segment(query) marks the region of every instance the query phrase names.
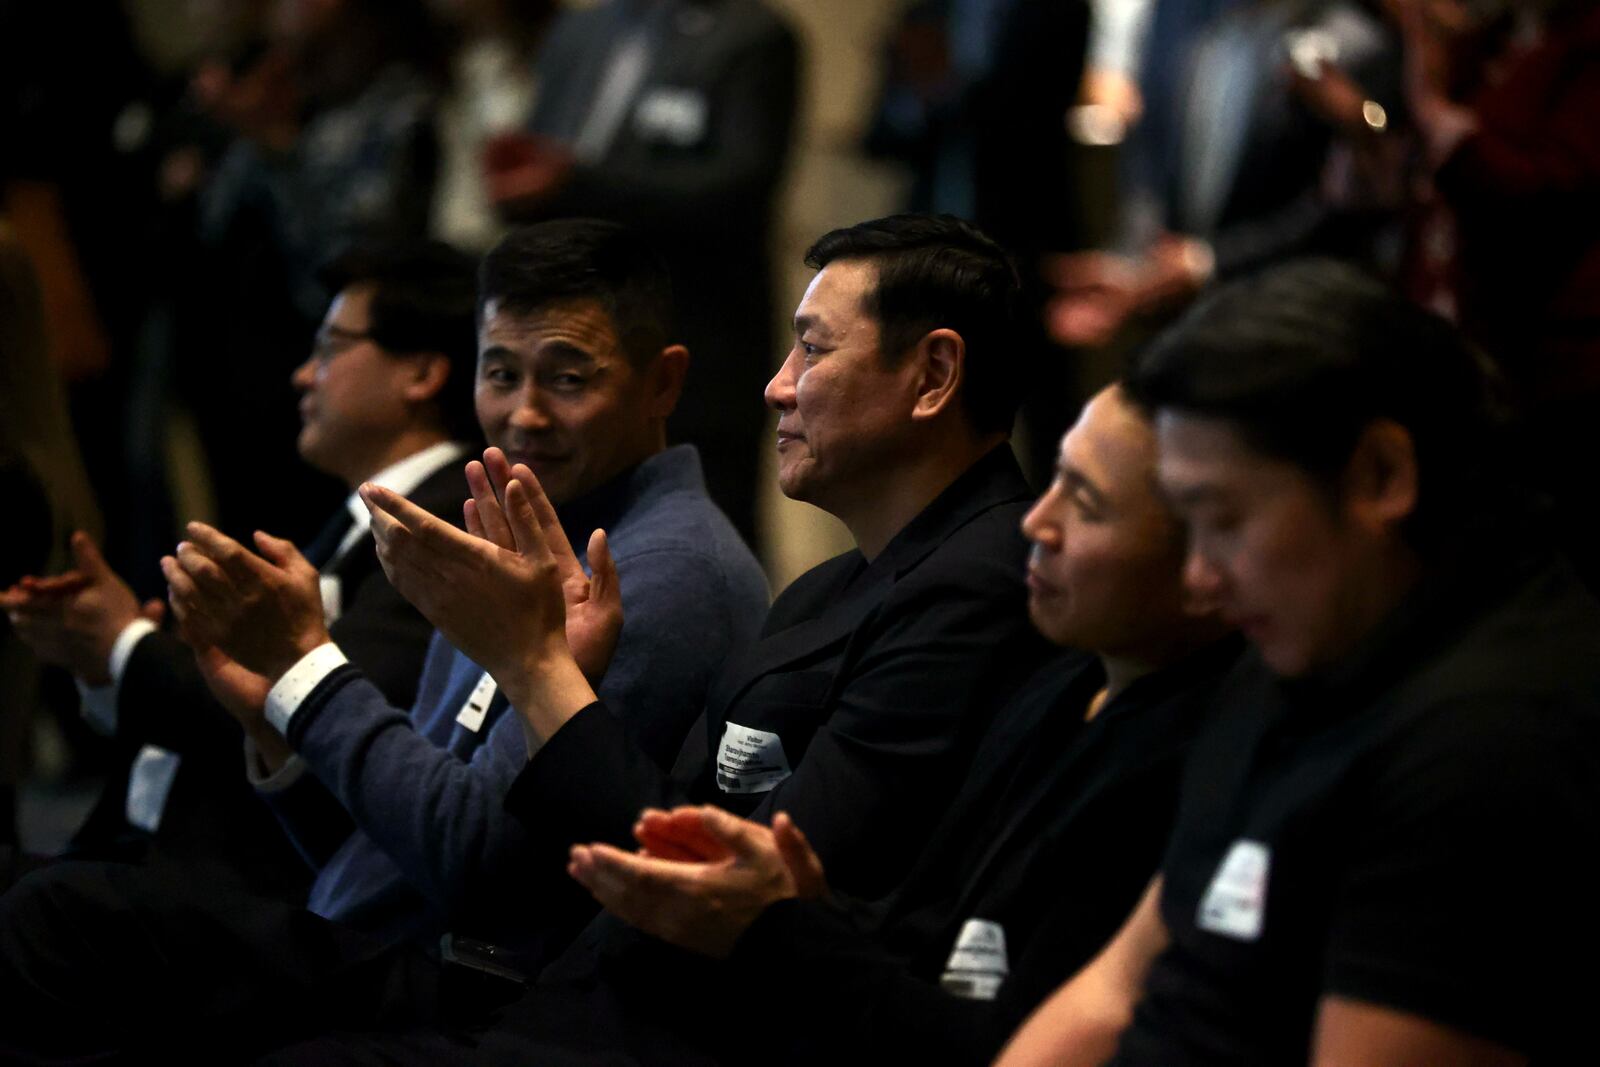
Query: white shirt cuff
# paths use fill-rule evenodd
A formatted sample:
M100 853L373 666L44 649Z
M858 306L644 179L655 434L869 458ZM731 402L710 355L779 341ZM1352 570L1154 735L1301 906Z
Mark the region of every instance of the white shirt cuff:
M158 629L149 619L139 618L127 624L119 633L113 644L108 663L108 672L112 679L110 685L90 687L80 679L76 681L81 700L81 710L85 718L96 731L106 736L115 736L119 720L117 704L122 677L135 648L144 637Z
M300 756L294 755L275 771L269 771L254 743L247 737L244 743L245 771L248 783L260 793L274 793L284 791L296 783L305 772L307 764Z
M108 665L108 671L113 680L113 686L120 686L122 678L135 647L145 636L156 631L158 627L148 619L140 618L127 624L119 634L112 647Z
M327 675L348 661L344 653L333 642L327 642L308 653L295 663L270 689L266 699L264 712L268 722L286 737L290 722L304 700Z

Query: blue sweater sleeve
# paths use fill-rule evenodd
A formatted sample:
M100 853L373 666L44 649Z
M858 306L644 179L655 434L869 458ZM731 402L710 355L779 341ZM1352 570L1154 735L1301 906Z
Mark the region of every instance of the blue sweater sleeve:
M511 783L528 759L518 716L499 699L481 735L467 736L454 718L481 671L436 637L433 653L445 648L452 660L441 673L432 652L417 705L409 715L387 704L377 689L353 670L335 674L310 696L292 721L289 740L323 783L336 795L366 836L447 921L461 915L470 901L474 921L527 909L525 897L513 908L528 857L525 830L502 806ZM652 550L618 561L626 620L613 665L600 688L634 713L630 722L665 764L701 707L711 674L727 654L738 623L760 610L746 595L731 595L715 560L696 551ZM515 936L515 929L483 930L494 936Z
M277 817L294 845L314 868L320 869L349 834L351 827L348 814L335 823L330 817L329 786L316 765L311 763L312 775L302 777L286 788L265 792L260 795ZM415 708L421 708L437 701L448 682L455 650L435 632L428 644L419 681ZM329 675L306 700L295 717L303 725L310 713L360 674L354 668L347 668ZM404 713L388 708L393 714L404 717ZM387 706L380 694L378 703Z

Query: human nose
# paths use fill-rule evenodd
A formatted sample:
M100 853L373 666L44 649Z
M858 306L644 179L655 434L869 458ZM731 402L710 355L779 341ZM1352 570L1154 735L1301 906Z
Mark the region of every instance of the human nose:
M1198 602L1209 604L1217 599L1225 584L1221 570L1208 554L1192 544L1187 551L1184 563L1183 576L1184 584L1192 599Z
M312 387L315 381L318 359L313 355L297 366L291 375L291 386L302 392L307 391Z
M1021 524L1021 531L1025 538L1042 547L1052 550L1059 547L1061 542L1060 531L1057 525L1050 520L1050 509L1056 495L1056 487L1052 484L1023 517Z
M548 428L552 423L544 404L542 396L536 386L529 384L521 393L511 414L510 421L515 428L527 432L537 432Z
M792 410L795 405L795 381L797 376L795 351L791 351L764 390L764 400L768 407L780 412Z

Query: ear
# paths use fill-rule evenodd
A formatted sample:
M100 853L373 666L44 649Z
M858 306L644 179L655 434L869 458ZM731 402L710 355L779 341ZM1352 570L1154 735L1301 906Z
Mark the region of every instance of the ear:
M432 401L439 395L452 370L450 360L441 353L417 353L408 360L408 375L402 387L403 396L409 403L418 404Z
M652 417L664 419L672 414L683 389L690 362L690 353L684 345L671 345L664 349L652 363L647 384L650 394L650 413Z
M911 413L914 420L930 420L955 406L964 380L965 344L960 334L948 329L936 329L923 336L914 349L911 361L918 367L919 379L916 383L915 402Z
M1415 512L1418 499L1418 470L1414 439L1406 428L1391 419L1377 419L1362 431L1345 472L1345 492L1347 507L1355 520L1375 532L1391 531Z

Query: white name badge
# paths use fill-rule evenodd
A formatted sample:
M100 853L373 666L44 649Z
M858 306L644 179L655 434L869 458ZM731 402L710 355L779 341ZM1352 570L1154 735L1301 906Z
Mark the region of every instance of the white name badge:
M1271 853L1267 844L1241 838L1234 843L1215 875L1199 907L1196 924L1203 930L1242 941L1253 941L1259 938L1263 925L1265 904L1270 871Z
M705 95L692 89L672 88L658 88L645 93L636 107L633 118L636 130L644 138L681 147L688 147L700 143L706 135L708 107Z
M489 706L493 699L497 690L497 684L488 672L484 672L456 716L456 723L474 733L479 732L484 724Z
M716 782L726 794L750 794L768 792L792 773L780 739L777 734L727 722L717 753Z
M325 625L331 626L339 617L342 611L342 582L338 576L319 575L319 584Z
M161 823L166 803L180 764L180 757L176 753L148 743L142 747L131 766L125 805L125 816L130 824L149 833L155 833Z
M973 1000L994 1000L1009 970L1005 933L1001 924L976 918L967 920L961 929L940 981L941 988L953 995Z

